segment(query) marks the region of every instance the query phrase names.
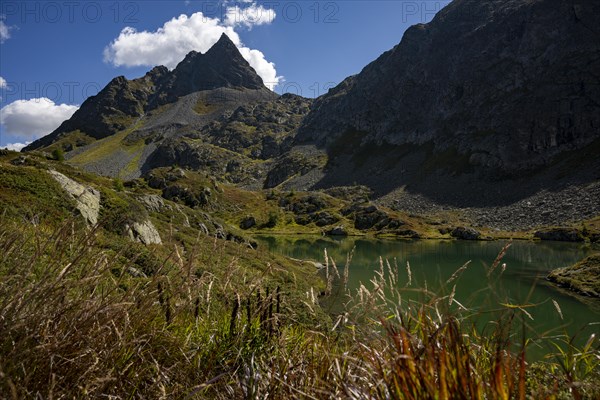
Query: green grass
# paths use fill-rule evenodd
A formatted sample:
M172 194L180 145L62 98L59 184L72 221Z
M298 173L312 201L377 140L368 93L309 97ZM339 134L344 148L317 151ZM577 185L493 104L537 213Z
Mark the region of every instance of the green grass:
M144 147L144 141L140 140L134 144L126 145L122 142L129 134L137 130L144 124L140 119L137 123L132 125L128 128L120 132L97 141L86 151L76 155L69 159L69 163L78 166L82 166L101 161L106 159L118 151L122 151L128 154L131 159L130 164L137 166L135 160L139 160Z
M205 100L200 99L202 100L198 100L196 104L194 105L193 109L197 114L201 115L205 115L210 114L219 109L218 105L206 103Z
M57 182L44 170L34 166L14 166L3 163L0 169L0 215L6 213L17 218L21 217L29 221L33 220L39 222L44 220L59 221L70 215L74 207L74 201L65 193Z

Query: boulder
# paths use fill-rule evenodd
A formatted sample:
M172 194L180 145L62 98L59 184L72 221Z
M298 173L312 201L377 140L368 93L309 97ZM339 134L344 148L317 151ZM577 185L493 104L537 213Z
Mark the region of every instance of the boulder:
M75 199L77 209L89 224L97 224L100 207L100 193L96 190L88 186L83 185L54 170L50 170L49 172L52 177L59 183L61 187Z
M476 240L480 239L481 235L481 233L474 229L469 227L455 227L450 233L451 236L458 239L467 240Z
M346 230L343 225L339 225L341 226L337 226L325 232L326 235L333 236L347 236L348 234Z
M135 241L140 242L147 245L152 244L163 244L159 233L154 226L151 221L147 220L142 222L134 222L130 225L128 224L125 228L127 233L131 240Z
M148 211L153 212L159 212L165 207L165 203L162 197L155 195L145 195L138 198L138 200Z
M244 230L250 229L256 225L256 219L252 216L246 216L240 223L240 228Z
M600 298L600 254L596 254L590 256L575 264L564 268L559 268L552 271L546 279L568 289L579 293L585 295L593 297Z

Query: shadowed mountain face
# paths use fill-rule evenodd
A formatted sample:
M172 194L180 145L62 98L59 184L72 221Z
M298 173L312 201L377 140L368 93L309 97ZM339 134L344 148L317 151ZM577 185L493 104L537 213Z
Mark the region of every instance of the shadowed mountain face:
M251 98L273 99L277 96L264 86L261 78L241 55L236 47L224 33L208 52L203 54L192 50L172 72L163 66L155 67L142 78L128 80L122 76L115 78L95 96L88 98L74 115L53 132L27 146L25 150L32 150L48 146L70 135L65 144L66 150L89 143L95 139L105 138L128 128L149 111L166 104L177 102L180 98L195 92L227 88L237 89L240 93L239 102L242 103ZM226 100L231 101L231 95Z
M422 185L435 171L443 181L445 175L461 176L474 172L498 179L516 176L559 161L564 154L589 147L600 140L600 2L584 0L456 0L437 14L432 23L410 27L398 45L317 100L296 137L296 143L312 143L327 150L330 159L328 172L319 185L329 186L345 182L369 180L383 194L406 184L424 192L432 185ZM378 182L368 168L390 172Z

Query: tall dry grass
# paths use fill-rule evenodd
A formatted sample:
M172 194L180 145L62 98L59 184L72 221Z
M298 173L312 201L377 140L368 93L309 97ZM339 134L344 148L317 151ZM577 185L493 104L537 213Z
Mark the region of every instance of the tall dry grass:
M101 230L81 230L69 223L54 231L0 223L0 397L11 399L31 398L194 399L290 399L451 399L596 398L600 393L596 383L600 354L596 340L593 336L582 349L556 340L555 362L533 365L526 357L527 343L521 309L508 307L484 332L473 323L473 312L455 299L453 287L466 266L461 267L447 282L449 288L443 296L413 285L412 279L400 283L398 264L381 260L372 280L353 293L347 287L351 254L341 268L325 254L325 296L313 289L304 293L302 302L292 295L292 287L268 285L262 277L236 279L245 274L241 265L221 255L223 243L216 240L189 248L155 253L161 262L148 277L133 268L136 253L126 246L118 251L105 247ZM335 295L338 306L331 320L313 328L299 322L301 310L318 320L320 308ZM406 290L422 293L421 301L405 300ZM216 268L197 274L198 263L213 263ZM499 273L500 256L490 267L490 278Z

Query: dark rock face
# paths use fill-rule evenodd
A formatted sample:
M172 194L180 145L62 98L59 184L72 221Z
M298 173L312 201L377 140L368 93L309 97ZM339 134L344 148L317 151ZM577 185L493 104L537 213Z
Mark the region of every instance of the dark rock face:
M160 83L153 106L172 102L185 95L199 91L225 87L241 87L251 89L263 89L264 85L262 80L243 57L230 39L224 33L219 40L204 54L194 51L190 52L177 66L169 76Z
M238 153L242 153L251 158L265 160L278 157L291 149L293 137L302 119L308 112L313 100L290 94L285 94L273 101L249 102L240 106L229 114L224 115L208 124L199 132L191 136Z
M305 174L316 168L320 168L320 161L301 152L293 150L277 158L267 174L264 184L264 189L268 189L276 187L294 176L300 176Z
M160 105L174 102L186 95L199 91L220 88L240 88L263 92L277 97L264 86L261 78L241 55L236 47L224 33L217 43L205 54L192 51L172 72L163 66L155 67L142 78L128 80L122 76L115 78L95 96L88 98L74 115L53 132L26 147L25 152L47 146L57 141L64 135L77 130L95 139L99 139L112 135L129 127L139 118Z
M366 230L373 229L379 231L386 229L396 229L405 224L404 222L391 217L384 211L379 209L373 205L353 204L341 210L342 215L353 218L354 220L354 228L361 230Z
M417 25L408 29L400 43L363 69L360 74L350 77L315 102L296 139L299 143L310 142L329 147L349 132L357 132L356 148L370 144L432 146L433 156L450 150L468 166L509 173L543 165L562 152L581 148L600 138L600 32L600 2L584 0L455 0L436 15L431 23Z
M585 240L580 231L576 229L562 228L553 228L553 229L541 231L536 231L533 236L542 240L558 241L573 242L582 242Z
M156 83L169 72L165 67L156 67L141 78L130 81L123 76L116 77L96 95L86 99L82 105L69 120L64 121L54 132L28 145L24 150L28 151L47 146L58 140L65 134L78 130L95 139L100 139L111 135L125 129L144 113L144 108L155 87Z

